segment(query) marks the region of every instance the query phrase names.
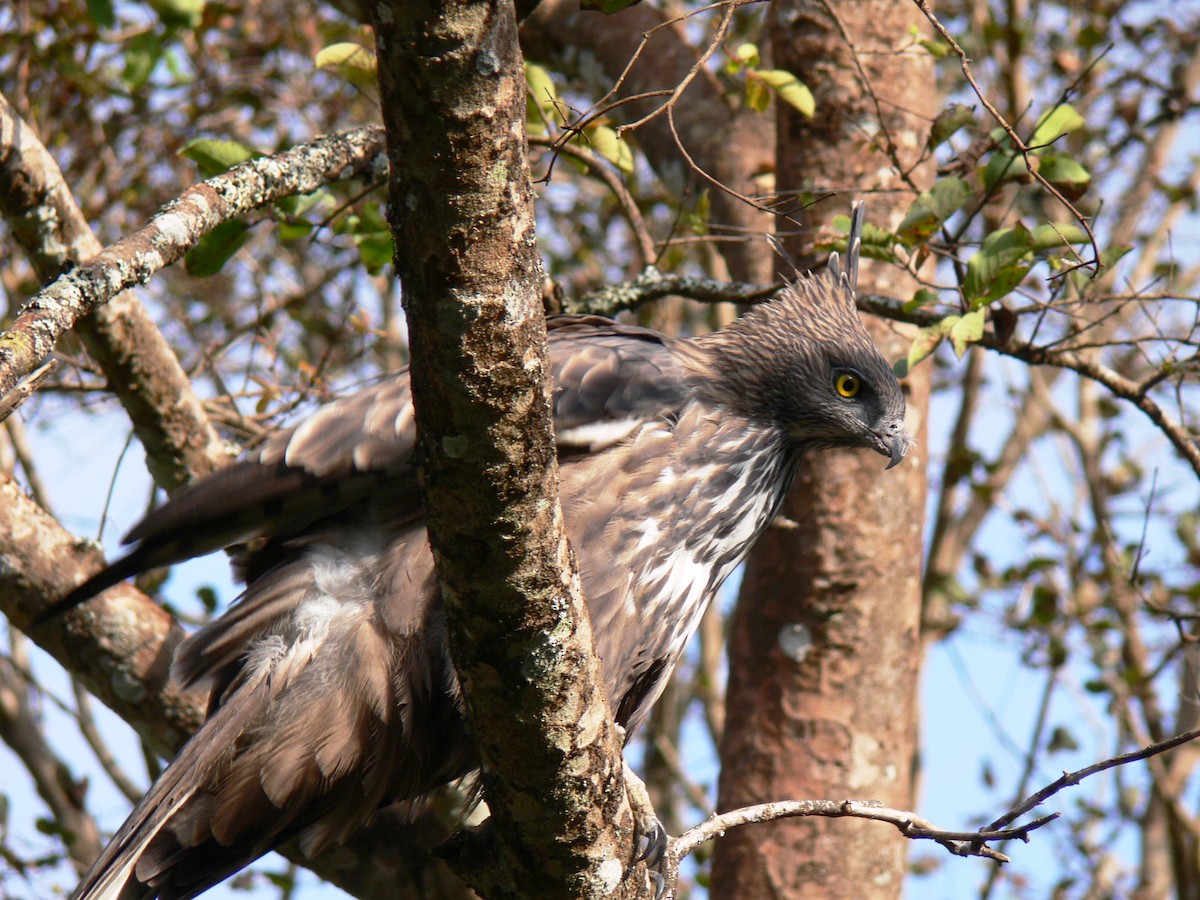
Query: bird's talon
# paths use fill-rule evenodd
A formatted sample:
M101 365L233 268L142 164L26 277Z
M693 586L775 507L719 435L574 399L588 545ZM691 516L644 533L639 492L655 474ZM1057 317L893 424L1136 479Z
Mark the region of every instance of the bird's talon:
M659 900L665 892L666 884L664 877L661 873L653 869L647 869L647 875L648 881L653 891L654 900Z
M658 819L654 817L652 824L645 822L639 823L637 839L638 845L638 852L634 862L645 862L648 868L652 869L658 865L664 858L668 843L669 835Z

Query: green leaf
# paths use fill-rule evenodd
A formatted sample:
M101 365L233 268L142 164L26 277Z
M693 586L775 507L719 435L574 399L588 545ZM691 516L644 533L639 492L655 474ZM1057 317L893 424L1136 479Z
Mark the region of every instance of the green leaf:
M746 82L746 102L748 107L755 112L763 112L768 109L771 97L770 89L760 80L753 78L748 78Z
M116 23L113 0L88 0L86 5L88 15L95 24L102 28L113 28Z
M886 229L868 222L863 227L860 252L863 257L893 263L897 263L897 258L892 249L897 237ZM848 241L846 236L832 240L819 241L814 245L814 249L821 252L836 252L844 254L848 251ZM832 222L832 228L848 236L850 219L848 215L834 215Z
M376 80L377 64L375 54L368 48L354 42L338 42L323 48L315 55L314 63L317 69L329 69L352 84L361 85L373 84Z
M782 101L789 104L807 118L811 118L815 112L815 99L810 89L789 72L782 70L756 70L749 73L752 78L760 79L768 85L779 97Z
M547 122L557 122L560 117L556 87L548 71L539 65L525 62L525 71L527 90L527 114L528 126L533 134L547 134Z
M1060 249L1068 245L1088 243L1087 234L1078 226L1070 222L1059 225L1044 224L1034 228L1031 234L1032 246L1035 251L1041 252Z
M215 612L219 604L219 599L215 589L211 586L205 585L196 589L196 594L206 611L211 614Z
M361 210L360 231L386 231L390 233L390 227L387 221L381 204L375 201L365 203Z
M390 231L377 231L357 236L355 239L363 264L370 274L375 275L380 273L386 265L392 262L394 255L394 245Z
M163 50L159 36L154 31L145 31L131 37L125 44L124 53L124 64L120 80L128 91L135 92L146 84L162 56Z
M910 247L922 243L930 238L948 217L960 209L972 197L971 189L963 179L958 177L947 177L936 182L929 191L920 193L897 229L897 236L901 242Z
M282 215L290 217L297 217L323 204L333 205L332 195L326 188L320 188L310 193L293 195L281 198L274 203L275 207Z
M1000 149L990 155L981 178L985 191L989 192L1001 184L1011 181L1028 182L1031 178L1020 155L1009 149Z
M299 221L297 222L280 222L278 227L280 239L286 242L300 239L306 237L311 234L315 227L313 223L305 221Z
M641 0L581 0L580 4L580 8L584 10L597 11L610 15L621 11L637 4Z
M709 191L706 187L700 194L693 210L689 212L688 219L689 226L693 234L700 235L709 235L709 224L711 216L711 199Z
M1033 239L1027 228L1020 224L1010 228L997 230L986 237L980 250L969 259L963 288L974 309L1006 295L1023 280L1032 264L1027 260L1033 248Z
M250 147L235 140L197 138L188 142L180 149L179 154L196 162L200 169L202 176L206 178L222 173L235 166L263 155Z
M1086 123L1082 116L1070 104L1059 104L1042 115L1028 143L1032 147L1038 147L1049 144L1065 134L1081 129Z
M205 277L218 273L229 259L243 246L248 238L249 226L244 220L234 219L217 225L213 230L201 237L196 246L184 256L185 270L194 277Z
M950 45L940 40L923 39L918 42L920 46L932 55L936 59L943 59L950 53L951 49Z
M1070 157L1058 154L1048 155L1041 159L1038 170L1042 177L1052 184L1069 200L1076 200L1084 195L1092 177L1087 169Z
M968 105L960 103L950 103L936 116L927 139L927 147L936 147L944 143L957 131L974 121L973 109Z
M592 150L627 174L632 174L634 170L633 154L628 144L619 138L615 130L607 126L600 125L589 128L585 131Z
M977 342L983 337L986 309L981 308L967 313L957 319L950 329L949 334L956 356L961 359L971 343Z
M1132 246L1126 245L1114 245L1103 250L1100 255L1099 260L1102 266L1106 268L1113 265L1126 255L1132 251Z
M933 353L958 320L960 316L948 316L935 325L920 329L915 336L910 346L906 361L906 371L910 371L918 364Z
M761 65L761 57L760 52L756 44L748 42L744 42L737 47L733 55L734 59L743 67L754 69Z

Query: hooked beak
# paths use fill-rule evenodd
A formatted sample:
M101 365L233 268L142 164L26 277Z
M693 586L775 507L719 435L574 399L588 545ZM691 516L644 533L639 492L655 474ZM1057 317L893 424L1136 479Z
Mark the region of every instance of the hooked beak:
M885 470L891 469L900 463L907 453L911 446L915 443L901 423L893 423L881 432L876 432L872 435L875 439L874 449L882 455L889 457L890 461Z

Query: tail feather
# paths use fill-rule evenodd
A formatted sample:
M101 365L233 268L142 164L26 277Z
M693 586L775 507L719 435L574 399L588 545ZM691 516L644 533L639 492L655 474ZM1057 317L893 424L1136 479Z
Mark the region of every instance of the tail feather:
M195 795L258 709L265 694L265 683L244 686L233 701L221 707L189 741L138 804L85 875L71 900L118 900L145 851L176 812Z

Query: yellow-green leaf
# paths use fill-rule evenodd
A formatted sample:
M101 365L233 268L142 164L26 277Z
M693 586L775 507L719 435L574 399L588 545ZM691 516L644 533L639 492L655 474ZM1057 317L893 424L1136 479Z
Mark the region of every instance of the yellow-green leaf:
M934 40L924 39L919 41L919 44L936 59L943 59L948 55L951 49L950 45L940 40Z
M950 103L936 116L927 139L927 146L936 147L947 141L955 132L974 121L974 111L972 107L961 103Z
M314 61L317 68L331 70L353 84L361 85L370 84L375 81L377 64L374 52L364 46L351 42L339 42L323 48L317 53Z
M1045 156L1040 162L1038 173L1053 185L1069 200L1076 200L1084 195L1092 177L1087 169L1070 157L1058 154Z
M782 70L754 70L749 73L752 78L762 79L779 97L782 101L787 103L796 109L807 118L811 118L815 112L815 100L810 89L789 72Z
M1028 142L1030 147L1037 147L1048 144L1067 133L1081 129L1086 124L1083 118L1070 104L1059 104L1041 116L1033 134Z
M200 23L206 4L206 0L151 0L150 5L155 9L164 25L171 27L181 27L194 28Z
M761 81L750 77L746 82L746 101L749 108L756 112L764 112L769 106L771 95L769 88Z
M240 142L232 140L197 138L186 143L179 151L179 155L192 160L198 164L202 175L206 178L222 173L235 166L263 155L252 148Z
M558 117L558 97L555 85L548 71L542 67L526 61L525 71L528 93L527 115L530 126L537 129L538 133L544 133L547 122L555 122Z
M979 251L969 259L963 286L965 293L973 308L977 308L1002 297L1019 285L1031 267L1029 260L1033 246L1033 240L1029 230L1019 223L1015 227L995 231L986 237Z
M619 138L615 130L606 126L596 126L585 130L589 143L593 151L616 166L620 170L628 174L632 174L634 170L634 164L633 155L628 144Z
M163 55L162 41L154 31L145 31L131 37L125 44L123 70L120 78L127 90L134 92L146 84Z
M1026 183L1031 180L1030 176L1020 155L1010 149L1002 148L991 154L983 170L981 178L985 190L990 191L1004 182L1013 181L1021 183Z
M1103 267L1108 267L1116 263L1127 254L1133 250L1132 246L1126 245L1114 245L1102 251L1100 255L1100 262Z
M761 56L758 48L754 43L744 42L737 47L733 55L734 59L744 67L755 68L759 66L761 62Z
M963 179L951 176L937 181L929 191L919 194L897 229L897 236L901 242L911 247L928 240L947 219L961 208L972 195L971 189Z
M906 362L906 371L910 371L918 364L933 353L944 338L953 323L947 324L948 320L958 320L958 316L951 316L936 325L918 330L910 346Z
M983 336L986 309L981 308L967 313L956 320L949 331L949 336L956 355L961 358L971 343L978 342Z

